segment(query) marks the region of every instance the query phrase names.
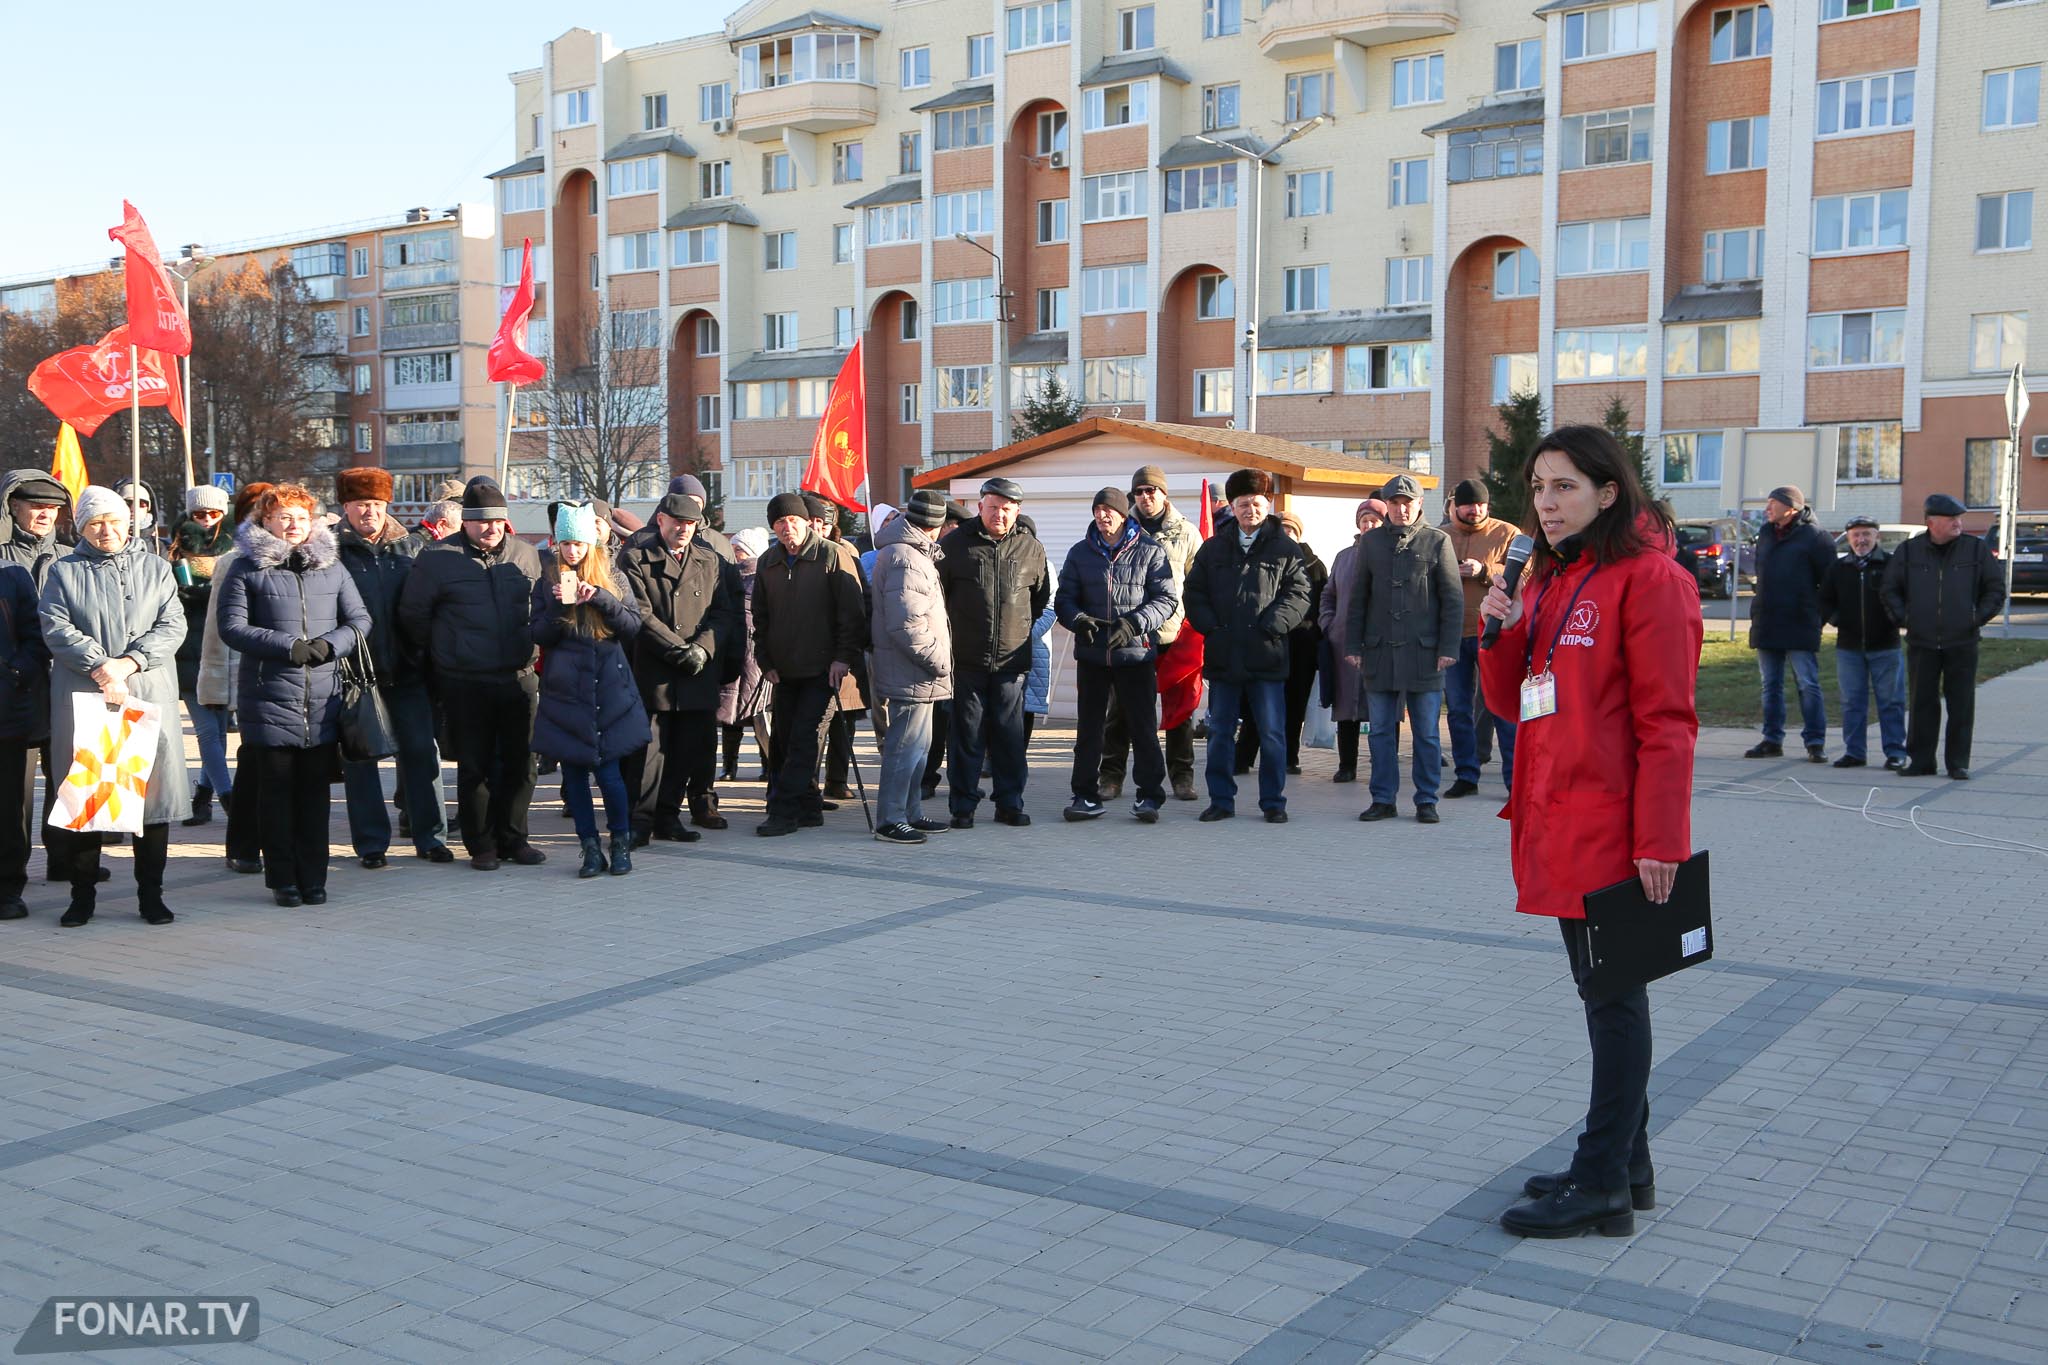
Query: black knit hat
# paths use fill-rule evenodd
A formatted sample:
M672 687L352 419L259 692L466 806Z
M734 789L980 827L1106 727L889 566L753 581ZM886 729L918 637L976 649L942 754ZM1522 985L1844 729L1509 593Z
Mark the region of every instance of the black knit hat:
M1467 478L1459 482L1455 487L1451 501L1453 506L1478 505L1487 504L1489 500L1486 488L1481 482L1475 479Z
M811 514L803 494L788 491L775 495L768 503L767 514L771 526L786 517L793 516L809 519Z
M1120 516L1129 517L1130 507L1128 496L1122 490L1112 486L1106 486L1096 492L1091 505L1091 514L1094 507L1108 506L1115 510Z
M813 519L837 522L838 508L832 501L815 492L805 491L801 495L807 509L807 515Z
M495 482L480 476L465 488L462 500L463 521L509 520L509 506L503 492Z
M929 530L938 527L945 522L946 500L943 494L935 489L919 489L914 492L901 513L912 525Z

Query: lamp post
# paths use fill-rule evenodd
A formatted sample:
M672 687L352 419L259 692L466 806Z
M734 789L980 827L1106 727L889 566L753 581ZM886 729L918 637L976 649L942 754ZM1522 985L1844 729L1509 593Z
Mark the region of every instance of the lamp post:
M1244 390L1248 430L1256 431L1257 395L1255 371L1260 310L1261 248L1263 168L1282 148L1327 120L1328 114L1319 114L1293 127L1268 149L1254 151L1234 143L1200 134L1195 139L1232 155L1251 162L1251 212L1247 268L1249 287L1246 297L1246 324L1242 346L1245 353Z
M954 233L954 238L986 254L993 261L995 270L996 302L995 366L997 373L995 387L995 410L998 433L997 446L1007 444L1010 436L1009 401L1008 387L1007 300L1003 276L1003 263L999 254L967 233Z
M191 433L191 421L194 417L190 350L181 358L183 399L186 409L186 421L180 424L183 448L184 486L188 491L194 484ZM183 247L181 253L184 270L166 261L165 266L179 281L182 307L189 326L190 312L190 277L213 259L195 244ZM211 436L208 449L211 458Z

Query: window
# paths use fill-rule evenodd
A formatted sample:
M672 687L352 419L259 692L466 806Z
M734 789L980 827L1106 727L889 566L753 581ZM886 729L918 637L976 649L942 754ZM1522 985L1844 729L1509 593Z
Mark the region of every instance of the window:
M1772 12L1768 4L1720 10L1713 13L1710 26L1710 63L1722 63L1770 55L1772 48Z
M1240 106L1239 87L1236 83L1204 87L1202 125L1204 132L1236 128L1240 122Z
M517 284L522 269L523 249L519 247L501 248L499 282L503 284ZM533 255L533 278L536 284L545 283L548 273L547 268L549 253L544 250L538 250Z
M1573 61L1654 49L1657 37L1658 19L1656 0L1642 0L1642 3L1625 4L1567 14L1564 19L1564 60Z
M1472 181L1543 173L1543 132L1541 123L1454 132L1449 135L1448 181L1454 184Z
M373 367L366 363L360 363L353 366L353 391L360 396L370 393L373 383Z
M1720 484L1724 437L1721 432L1697 432L1693 433L1667 433L1663 439L1663 456L1662 483L1667 486L1716 485Z
M1119 356L1083 360L1082 368L1081 402L1088 404L1142 403L1148 395L1143 356Z
M1333 172L1328 170L1287 173L1284 178L1285 202L1285 217L1292 218L1326 215L1332 211Z
M530 135L529 144L532 149L537 151L541 148L543 136L543 114L537 112L530 115Z
M1894 421L1845 425L1837 429L1837 481L1894 483L1899 481L1902 428L1900 423Z
M350 273L352 278L367 278L370 270L370 259L368 247L358 247L351 248L350 259ZM518 181L527 181L536 195L540 187L540 176L517 177L510 181L502 182L507 188ZM532 207L540 207L537 201Z
M1146 124L1148 120L1149 81L1089 88L1083 92L1084 131L1094 131L1110 128Z
M864 144L858 141L833 144L833 180L835 184L854 183L863 180Z
M1286 78L1283 108L1283 121L1291 123L1333 112L1334 73L1330 71L1291 74Z
M392 386L399 387L446 384L453 382L453 353L444 351L397 356L392 361Z
M587 211L590 216L595 217L599 212L599 189L596 179L593 177L588 184Z
M912 202L875 206L866 210L866 224L867 246L872 247L917 241L921 239L922 202Z
M772 152L763 154L762 163L763 193L775 193L792 191L796 188L793 156L786 152Z
M740 91L747 92L815 81L872 82L872 39L855 33L803 32L740 47Z
M1496 94L1530 91L1540 88L1542 81L1542 43L1540 37L1495 45L1496 61L1494 88Z
M1204 0L1203 11L1203 35L1205 39L1238 34L1242 26L1242 0Z
M1234 207L1237 203L1237 162L1230 162L1169 170L1165 175L1165 213Z
M1817 255L1866 250L1885 250L1906 246L1906 218L1908 191L1899 189L1872 193L1825 197L1814 200L1814 224L1813 253Z
M994 33L971 35L967 40L968 75L970 79L992 75L994 67Z
M1083 223L1140 217L1146 214L1146 173L1141 171L1127 171L1107 175L1087 177L1082 182Z
M850 306L839 306L834 309L833 319L834 337L834 346L840 348L850 348L855 342L855 310Z
M1725 229L1705 233L1702 283L1713 283L1760 278L1765 229L1759 228Z
M1429 174L1431 163L1430 158L1412 158L1391 161L1389 206L1419 205L1428 203Z
M1629 109L1617 109L1563 118L1563 170L1610 165L1646 162L1651 159L1651 138L1654 109L1651 105Z
M702 228L679 230L671 234L671 265L681 267L717 263L720 251L720 230L716 225Z
M1745 321L1668 327L1665 334L1665 371L1668 376L1756 373L1759 368L1759 321Z
M698 431L707 433L720 431L722 427L722 407L721 396L716 394L699 395L696 402L696 423Z
M787 418L790 414L790 387L786 381L740 383L733 386L733 420L761 420Z
M852 224L837 224L832 227L833 264L851 264L854 253L854 232Z
M767 271L777 271L793 269L797 266L797 235L794 229L761 234L764 250L763 269Z
M909 341L919 340L920 335L920 312L918 302L913 299L905 299L901 309L900 336L902 340Z
M1133 264L1085 268L1082 272L1082 314L1087 315L1141 311L1146 307L1145 290L1145 265Z
M989 406L991 366L969 366L941 367L935 371L936 389L936 409L981 409Z
M657 191L659 176L656 157L649 156L610 163L607 167L609 197L623 197Z
M501 208L505 214L538 210L545 207L543 177L539 175L508 177L500 182ZM352 250L352 275L357 279L368 275L368 250L358 246Z
M1492 379L1491 402L1496 405L1506 403L1519 394L1532 394L1539 391L1537 354L1500 354L1492 357Z
M663 129L669 127L667 97L665 93L642 95L643 129L649 131Z
M899 386L899 422L903 424L917 424L921 419L920 385L916 383L906 383Z
M1648 337L1642 328L1560 330L1555 335L1556 380L1561 381L1644 378L1647 374Z
M922 88L931 84L930 50L928 45L902 49L900 56L900 87L905 90Z
M1069 204L1066 199L1038 201L1036 214L1037 226L1037 243L1042 244L1062 243L1068 241L1068 222Z
M598 288L600 283L600 255L596 252L588 253L587 264L589 287L594 290Z
M697 319L696 334L696 355L701 356L713 356L719 354L721 349L721 337L720 326L716 319L708 316L702 316Z
M456 323L459 319L458 296L452 293L410 295L385 300L383 321L386 327L406 327ZM316 314L316 330L332 334L332 314ZM325 320L326 327L319 326Z
M1440 102L1444 99L1444 59L1442 53L1394 60L1392 71L1392 107L1397 108Z
M1132 52L1150 49L1154 46L1154 6L1148 5L1119 11L1118 19L1119 51Z
M356 423L355 428L355 450L359 453L371 453L373 449L373 428L371 423Z
M1332 384L1332 350L1326 347L1288 350L1260 350L1257 362L1257 391L1260 395L1329 392Z
M1982 128L1987 131L2036 125L2039 120L2039 112L2042 66L2034 66L1989 72L1984 75Z
M730 160L721 160L700 163L700 199L728 198L732 193L732 173Z
M822 414L829 400L831 381L823 378L806 378L795 381L796 401L795 412L798 417L816 417Z
M1040 2L1011 7L1006 10L1007 50L1012 52L1068 42L1070 38L1070 0L1040 0Z
M1066 330L1068 323L1068 307L1069 291L1065 288L1044 288L1036 291L1036 305L1035 330L1039 332L1060 332Z
M592 122L592 90L585 88L558 93L556 97L556 125L563 128L588 125Z
M1809 317L1808 369L1823 369L1896 365L1903 363L1904 309L1814 315Z
M943 151L993 145L993 104L940 111L934 115L933 134L934 151Z
M1649 218L1632 218L1560 225L1556 272L1560 276L1641 271L1649 269Z
M369 337L371 328L371 312L368 306L357 306L352 309L352 335L356 337Z
M1820 83L1817 89L1815 137L1852 134L1911 126L1913 119L1915 74L1909 70Z
M1388 307L1427 305L1431 302L1432 255L1388 258L1386 265L1386 303Z
M788 457L776 456L736 459L733 467L738 497L754 500L765 500L780 492L797 487L809 456ZM742 416L738 409L736 400L735 417Z
M619 273L654 269L659 266L658 251L658 232L646 231L612 236L608 240L611 273Z
M923 136L921 132L910 132L899 135L899 174L919 174L923 167Z
M1231 416L1234 411L1234 390L1235 370L1221 369L1198 370L1194 372L1194 412L1201 416Z
M1526 248L1496 250L1494 266L1494 296L1501 299L1536 296L1539 292L1540 276L1537 259L1532 251Z
M1432 346L1428 340L1384 345L1346 347L1344 361L1344 390L1349 393L1414 390L1425 390L1430 387Z
M729 118L731 110L731 87L728 81L699 86L700 110L699 121L705 123Z
M764 314L763 349L771 351L796 349L798 334L798 315L794 312Z
M2029 190L1979 196L1977 203L1976 251L1982 252L2023 250L2031 246L2034 194Z
M1718 174L1762 168L1767 164L1768 116L1758 116L1708 122L1707 174Z
M1971 508L1995 508L1999 502L2000 471L2005 465L2010 449L2010 440L2001 438L1975 438L1964 441L1964 503Z
M994 320L996 314L993 279L985 278L938 280L932 284L933 322L934 326L962 323L986 323Z
M1821 0L1821 18L1822 22L1848 18L1855 18L1917 7L1917 0Z
M993 190L974 190L936 196L932 202L934 240L945 240L963 232L971 236L990 234L994 228L994 203Z
M1971 368L1973 372L2005 373L2025 360L2029 316L2025 311L1973 315L1971 337Z
M1301 312L1321 310L1329 307L1329 266L1319 265L1287 268L1283 273L1283 309L1288 312Z
M1196 282L1196 320L1226 320L1235 318L1234 287L1230 276L1218 273L1198 275Z
M1058 380L1065 391L1071 392L1071 385L1065 380L1065 366L1057 364L1012 365L1009 370L1011 405L1018 406L1042 399L1050 382Z

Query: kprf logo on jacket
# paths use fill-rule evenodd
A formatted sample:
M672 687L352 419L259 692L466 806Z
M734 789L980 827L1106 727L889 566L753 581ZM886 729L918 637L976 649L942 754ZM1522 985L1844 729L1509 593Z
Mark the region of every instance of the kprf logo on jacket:
M1589 601L1581 601L1574 608L1559 639L1559 645L1592 647L1597 643L1594 634L1599 622L1599 611L1596 603Z

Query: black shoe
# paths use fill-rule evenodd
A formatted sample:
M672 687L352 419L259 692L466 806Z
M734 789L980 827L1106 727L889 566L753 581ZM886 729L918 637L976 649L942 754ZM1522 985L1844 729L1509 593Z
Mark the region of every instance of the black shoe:
M1540 1200L1509 1209L1499 1218L1503 1229L1521 1236L1551 1239L1575 1237L1596 1230L1609 1237L1629 1236L1635 1231L1629 1193L1625 1190L1602 1192L1588 1190L1568 1179Z
M876 841L907 845L924 844L927 840L927 836L906 823L883 823L875 828L873 837Z
M212 789L203 783L195 788L192 804L192 813L180 822L183 827L196 827L208 824L212 818Z
M252 860L237 859L231 856L226 859L226 864L231 872L248 875L261 873L263 869L260 859Z
M493 852L485 852L473 855L470 859L470 864L474 870L483 871L497 871L501 865L499 856Z
M1748 758L1771 758L1784 756L1781 743L1766 741L1762 741L1745 751L1743 757Z
M299 890L293 886L285 886L273 889L274 900L277 905L284 908L294 908L301 905L303 899Z
M1456 799L1475 794L1479 791L1478 783L1462 779L1456 779L1443 793L1445 799Z
M559 818L566 820L574 820L574 814L566 803L559 807L558 812Z
M1374 802L1357 817L1361 822L1374 822L1394 818L1399 814L1397 808L1391 803Z
M1234 818L1234 809L1228 809L1212 803L1198 817L1199 822L1206 823L1211 823Z
M521 866L537 866L548 860L546 854L528 843L523 843L514 848L503 852L500 856L505 860Z
M1019 828L1026 827L1031 824L1031 817L1022 810L1007 810L998 809L995 814L996 823Z
M937 783L921 784L920 789L920 798L924 801L930 801L935 799L937 792Z
M819 803L819 810L826 812L836 812L839 808L839 804L834 801L821 799Z
M1191 802L1199 799L1191 776L1174 780L1172 784L1172 794L1175 800Z
M365 854L359 859L361 867L367 870L377 870L387 866L387 855L383 853Z
M1440 816L1436 804L1427 804L1416 807L1415 818L1417 822L1427 824L1440 824Z
M1338 784L1354 783L1356 779L1356 768L1351 765L1338 768L1331 778L1332 782Z
M0 903L0 921L15 920L26 918L28 911L24 901L17 897Z
M1970 780L1970 774L1967 768L1951 766L1947 771L1947 775L1951 780L1962 781Z
M1810 744L1805 747L1808 761L1815 764L1820 764L1826 762L1824 746L1819 744Z
M580 879L592 878L607 874L607 862L602 844L596 836L578 839L582 855L582 862L577 874Z
M150 893L143 898L139 906L140 915L144 922L154 927L174 922L175 915L162 900L160 893Z
M1162 804L1155 800L1140 798L1133 804L1133 817L1140 823L1153 824L1158 821Z
M633 841L630 835L624 836L612 834L609 841L609 856L608 873L612 876L621 876L629 874L632 869L630 850Z
M1865 758L1844 755L1833 762L1832 766L1837 769L1851 769L1862 768L1866 766Z
M59 921L61 927L79 927L89 922L94 916L94 905L83 905L74 899Z
M951 827L948 822L923 818L909 822L910 828L928 834L946 831Z
M629 842L631 848L642 848L650 845L652 838L652 830L635 829L631 835Z
M434 845L417 856L423 857L432 863L439 864L451 863L455 860L452 851L444 845Z
M823 814L819 812L805 812L797 817L796 823L799 828L821 828L824 823Z
M302 898L304 904L313 906L324 905L328 899L328 894L324 888L316 888L303 891Z
M1928 777L1936 775L1936 769L1931 765L1909 764L1896 770L1901 777Z
M663 841L686 843L699 842L702 838L701 832L684 827L680 822L659 825L653 832L653 837Z
M1297 762L1289 762L1286 766L1285 770L1288 775L1301 775L1303 770Z
M1633 1172L1630 1176L1629 1191L1632 1206L1635 1211L1652 1211L1656 1206L1654 1172L1646 1173L1639 1181ZM1528 1178L1523 1188L1524 1197L1531 1199L1544 1199L1569 1180L1569 1171L1541 1174Z
M1103 779L1097 786L1096 799L1102 802L1107 802L1119 799L1122 793L1124 784L1121 780L1112 781Z
M952 816L949 823L950 828L954 830L969 830L974 827L975 817L970 814Z
M1077 796L1062 812L1063 819L1069 822L1080 822L1093 820L1102 816L1107 811L1103 801Z
M1907 759L1894 757L1886 760L1883 766L1887 770L1896 773L1904 772L1908 766Z
M781 817L771 817L755 829L759 837L777 837L793 834L799 827L796 821Z
M1266 823L1275 825L1288 823L1289 818L1287 812L1281 808L1263 811L1263 818Z

